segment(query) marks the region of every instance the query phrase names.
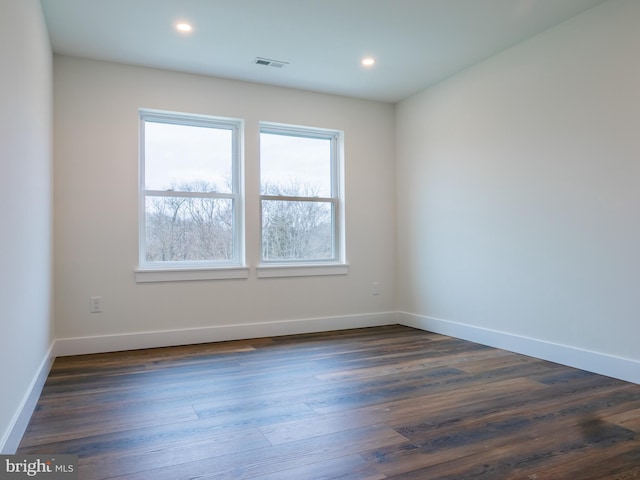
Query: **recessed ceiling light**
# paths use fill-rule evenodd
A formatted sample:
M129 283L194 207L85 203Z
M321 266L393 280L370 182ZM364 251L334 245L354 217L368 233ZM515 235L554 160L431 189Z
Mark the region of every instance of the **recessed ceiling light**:
M376 62L376 60L372 57L367 57L363 59L362 58L361 64L366 67L370 67L374 65Z
M194 28L188 23L184 22L180 22L175 25L176 30L183 33L187 33L191 32Z

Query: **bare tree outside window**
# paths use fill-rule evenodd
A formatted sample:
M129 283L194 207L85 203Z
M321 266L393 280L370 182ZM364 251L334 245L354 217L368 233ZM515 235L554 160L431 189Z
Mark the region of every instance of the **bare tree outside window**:
M262 199L262 244L263 258L270 260L311 259L324 260L333 258L332 237L333 213L333 206L331 202L294 200ZM265 185L265 196L279 198L317 198L318 188L301 182L293 182L286 186L269 184Z
M233 201L229 199L155 196L147 198L145 207L146 223L146 260L153 262L158 261L176 261L231 260L233 256ZM194 185L181 185L175 189L182 192L201 191L216 191L213 187L204 187L201 181Z

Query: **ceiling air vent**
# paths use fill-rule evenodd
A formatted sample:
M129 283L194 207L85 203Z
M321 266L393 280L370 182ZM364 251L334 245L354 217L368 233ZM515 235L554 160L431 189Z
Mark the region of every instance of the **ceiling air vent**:
M252 62L258 65L267 66L275 68L282 68L289 64L289 62L270 59L265 58L261 57L256 57Z

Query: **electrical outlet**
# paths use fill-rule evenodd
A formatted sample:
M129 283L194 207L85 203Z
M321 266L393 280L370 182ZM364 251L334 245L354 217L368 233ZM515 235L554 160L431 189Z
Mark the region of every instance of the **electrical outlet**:
M90 312L93 313L98 313L102 312L102 298L98 296L95 296L90 298Z
M373 282L372 285L372 294L375 295L380 295L380 286L379 282Z

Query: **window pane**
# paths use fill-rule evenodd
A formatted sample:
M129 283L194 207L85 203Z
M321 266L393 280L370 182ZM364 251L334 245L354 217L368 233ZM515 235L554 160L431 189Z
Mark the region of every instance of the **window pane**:
M229 260L233 259L233 201L229 199L196 198L188 197L147 197L145 210L146 220L146 261L186 261Z
M261 194L266 195L276 195L318 197L331 197L331 140L273 134L269 133L260 133L260 156Z
M333 215L333 210L331 202L312 202L296 201L262 200L262 247L264 260L328 260L334 257L332 245Z
M146 190L201 192L212 192L229 193L233 190L231 186L232 170L232 153L233 131L228 129L161 123L146 121L144 138L145 164L145 186Z

